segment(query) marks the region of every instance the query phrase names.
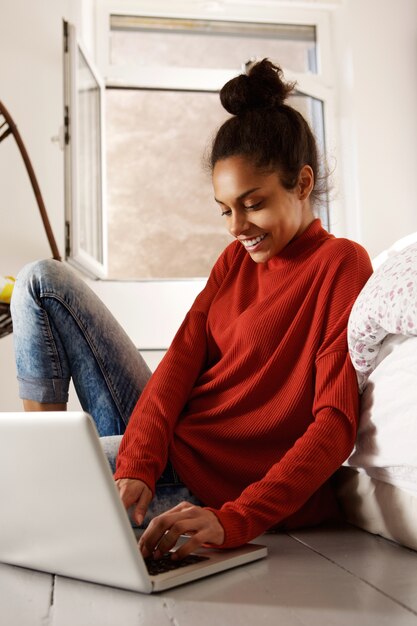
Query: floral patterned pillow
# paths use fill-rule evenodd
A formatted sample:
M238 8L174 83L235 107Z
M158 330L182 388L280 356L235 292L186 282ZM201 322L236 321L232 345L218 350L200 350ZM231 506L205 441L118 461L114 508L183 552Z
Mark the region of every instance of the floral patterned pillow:
M390 334L399 334L407 336L417 335L417 242L388 257L372 275L360 293L352 309L348 325L348 339L350 355L354 366L357 372L360 391L363 391L368 377L375 368L378 354L382 343L386 336Z

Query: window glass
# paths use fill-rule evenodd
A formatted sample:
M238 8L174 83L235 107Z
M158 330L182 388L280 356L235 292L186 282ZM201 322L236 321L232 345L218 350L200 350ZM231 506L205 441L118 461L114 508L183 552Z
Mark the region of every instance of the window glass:
M77 122L77 138L78 152L77 167L79 226L79 242L80 248L99 263L103 263L102 212L101 192L102 194L101 167L100 88L81 50L78 50L78 57Z
M231 241L214 200L209 173L203 168L203 156L212 131L226 118L217 93L176 91L140 90L107 90L106 115L107 142L108 242L108 265L110 278L185 278L206 276L221 250Z
M218 93L150 90L113 90L107 90L107 128L108 252L109 278L118 279L188 278L207 276L214 262L222 250L231 240L213 197L210 175L203 167L203 156L216 129L228 116L221 106ZM302 113L314 128L320 146L324 145L322 102L305 95L298 94L290 98L290 103ZM327 204L318 213L327 227Z
M70 23L64 22L64 97L65 157L66 258L70 263L95 276L107 277L107 247L105 199L103 190L105 179L103 135L103 104L104 92L103 81L87 56L83 47L77 40L75 28Z
M110 63L114 65L159 66L187 67L192 68L241 68L243 62L251 58L260 59L266 57L279 59L279 64L297 72L317 72L316 58L315 27L306 25L257 24L242 22L236 22L117 16L112 15L111 21Z
M108 277L116 279L188 278L207 275L220 252L230 240L215 203L209 173L203 170L201 158L215 130L227 116L220 104L217 93L207 92L156 89L160 68L198 68L202 71L232 68L232 72L240 72L244 62L250 59L268 57L277 61L281 66L299 73L316 72L316 31L314 26L302 25L112 15L110 19L110 63L112 67L155 68L155 89L108 89L106 93L106 121L108 216ZM292 101L307 118L316 132L320 143L324 143L322 103L300 93ZM326 217L326 208L320 217Z
M299 92L297 92L289 98L289 104L299 111L309 123L315 137L319 154L319 163L324 169L326 152L325 139L324 116L324 103L320 100ZM315 214L321 219L323 227L329 230L330 226L329 219L329 199L328 194L324 194L314 208ZM327 172L323 169L319 172L319 176L327 179ZM321 183L319 187L324 187Z

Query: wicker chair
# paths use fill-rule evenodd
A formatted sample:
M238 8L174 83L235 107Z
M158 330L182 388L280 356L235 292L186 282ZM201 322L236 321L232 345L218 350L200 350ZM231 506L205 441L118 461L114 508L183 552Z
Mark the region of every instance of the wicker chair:
M22 157L32 186L43 224L52 253L52 258L60 261L61 259L52 230L37 179L32 165L26 149L17 127L8 111L0 100L0 143L10 135L13 135ZM10 305L6 303L0 303L0 338L12 333L12 321L10 313Z

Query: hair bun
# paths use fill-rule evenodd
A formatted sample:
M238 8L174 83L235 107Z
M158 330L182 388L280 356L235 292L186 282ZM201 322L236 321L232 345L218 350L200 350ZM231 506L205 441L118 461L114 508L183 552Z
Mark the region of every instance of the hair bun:
M283 79L283 73L280 67L275 65L266 58L261 61L253 64L250 68L247 74L242 74L232 79L225 84L220 92L220 97L223 107L230 113L234 115L239 115L249 110L281 106L285 101L288 95L294 88L294 83L286 83Z

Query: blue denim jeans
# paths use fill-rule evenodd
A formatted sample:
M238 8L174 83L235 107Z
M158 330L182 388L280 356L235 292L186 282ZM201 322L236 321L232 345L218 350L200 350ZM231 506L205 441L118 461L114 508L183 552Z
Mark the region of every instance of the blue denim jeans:
M18 275L14 288L11 306L16 364L20 398L44 403L67 403L71 377L83 410L93 417L105 452L113 471L120 441L134 407L151 373L136 347L106 307L88 286L66 264L52 260L43 260L26 266ZM184 500L196 501L169 465L158 482L158 493L153 505L154 515Z

